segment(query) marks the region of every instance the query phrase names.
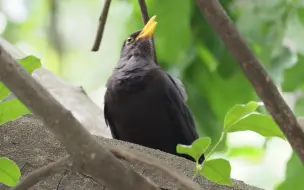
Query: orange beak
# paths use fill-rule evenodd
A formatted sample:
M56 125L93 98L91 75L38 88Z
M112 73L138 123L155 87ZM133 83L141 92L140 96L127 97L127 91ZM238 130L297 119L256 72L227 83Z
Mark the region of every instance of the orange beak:
M155 20L156 16L151 17L150 19L144 27L140 33L136 38L136 40L146 38L151 38L153 34L157 24L157 22L155 22Z

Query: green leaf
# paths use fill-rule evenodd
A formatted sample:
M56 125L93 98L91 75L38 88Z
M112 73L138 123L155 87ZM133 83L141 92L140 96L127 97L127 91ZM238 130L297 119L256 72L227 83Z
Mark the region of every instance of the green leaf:
M198 157L196 153L192 147L191 145L186 145L178 144L176 148L177 153L184 154L188 155L192 157L197 161L198 161Z
M244 104L240 104L236 105L230 110L228 112L225 117L224 122L224 129L225 131L229 130L229 126L230 127L237 122L243 119L256 110L256 109L262 104L257 102L251 101L245 105Z
M285 140L285 137L281 130L270 116L262 114L255 112L253 112L253 113L235 123L228 128L227 131L228 132L246 131L249 130L253 131L265 137L279 137Z
M22 59L19 59L17 60L28 73L30 74L36 69L41 67L41 64L40 59L37 58L33 56L28 56ZM0 101L5 98L5 97L9 95L10 90L1 82L0 83Z
M3 103L0 104L0 124L2 124L8 121L13 120L14 120L22 115L31 113L27 108L27 107L22 104L18 99L14 99L14 100L7 101Z
M200 138L199 138L192 143L192 145L184 145L178 144L177 147L177 153L184 154L186 154L193 157L197 162L201 156L207 149L211 143L211 139L208 137L202 137Z
M298 9L297 7L297 12L299 20L301 21L304 26L304 7L299 7Z
M17 165L11 160L7 158L3 157L1 158L0 159L0 183L2 183L8 186L12 187L16 185L19 181L21 174L19 169Z
M39 59L34 56L28 56L22 59L19 59L17 60L28 73L30 74L36 69L41 67L41 64L40 59Z
M209 49L207 49L202 43L200 47L199 45L198 48L197 47L199 53L198 56L203 60L207 67L210 71L210 72L214 72L216 69L218 65L218 63L212 54Z
M295 152L293 152L292 156L288 162L287 165L285 181L284 181L275 189L278 190L303 190L304 184L303 175L304 177L304 167L301 161Z
M222 184L232 186L232 182L230 177L231 173L231 167L229 161L219 158L220 159L216 159L205 161L200 171L203 176L210 180L215 182L219 184Z
M8 88L1 82L0 83L0 101L3 99L7 96L8 96L9 92L10 92Z
M211 143L211 138L207 137L203 137L196 139L192 144L192 146L195 151L199 156L200 157L207 149Z
M299 99L297 101L295 105L294 110L295 114L297 117L304 116L304 96Z

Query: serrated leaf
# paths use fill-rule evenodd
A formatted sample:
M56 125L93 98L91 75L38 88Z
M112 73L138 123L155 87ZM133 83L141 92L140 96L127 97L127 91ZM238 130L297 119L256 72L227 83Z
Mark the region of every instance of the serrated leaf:
M275 122L270 116L262 114L255 112L251 113L251 114L235 123L228 128L227 131L228 132L249 131L247 130L253 131L265 137L279 137L285 140L285 136Z
M3 103L0 104L0 124L2 124L8 121L17 119L19 117L22 115L31 113L27 108L27 107L22 104L18 99L14 99L14 100L7 101Z
M36 69L41 67L41 64L40 59L39 59L34 56L28 56L22 59L19 59L17 60L22 67L30 74Z
M19 169L17 165L11 160L7 158L3 157L1 158L0 159L0 183L2 183L8 186L12 187L16 185L19 181L21 174Z
M177 153L184 154L186 154L192 157L197 161L198 161L201 156L207 149L211 143L211 139L208 137L202 137L197 139L191 144L193 145L184 145L178 144L177 147Z
M232 182L230 177L231 173L231 167L229 161L220 158L218 159L208 160L204 162L200 171L201 174L208 179L215 182L219 184L223 184L225 185L232 186Z
M250 101L249 103L245 104L240 104L236 105L230 110L228 112L225 117L224 122L224 131L228 131L230 126L231 126L235 123L248 116L258 108L261 104L261 103Z

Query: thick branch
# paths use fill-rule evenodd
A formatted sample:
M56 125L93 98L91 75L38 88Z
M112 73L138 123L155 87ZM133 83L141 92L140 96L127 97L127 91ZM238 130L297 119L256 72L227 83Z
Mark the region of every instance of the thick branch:
M21 168L25 162L27 166L22 170L22 175L25 176L31 172L39 168L39 166L48 164L50 161L68 155L61 143L56 139L37 117L31 116L28 115L6 123L6 124L0 126L0 134L5 134L6 138L0 138L0 155L13 159ZM157 150L126 142L108 138L98 137L95 136L100 144L108 149L123 149L142 154L146 156L151 157L164 164L177 170L190 179L193 175L195 163L180 157ZM34 189L53 190L60 184L60 189L85 189L96 190L105 189L110 190L110 189L101 184L97 184L90 175L80 175L73 172L60 172L52 177L48 177L44 181L37 184L33 187ZM121 160L123 164L132 168L146 178L151 180L163 189L174 190L183 189L182 187L164 173L152 166L139 162L134 163L132 162ZM234 187L220 185L206 179L204 177L198 176L194 180L200 185L201 189L212 190L260 190L262 189L246 185L244 182L232 179ZM73 171L74 167L71 168Z
M26 176L24 180L21 181L18 185L13 188L13 190L22 190L27 189L33 186L40 181L41 181L47 177L55 174L63 170L63 169L70 168L72 165L72 160L70 156L67 156L57 161L38 169L34 171L27 176Z
M258 95L264 103L267 109L286 136L288 140L300 157L304 164L304 133L297 121L296 118L280 94L272 80L263 67L261 63L255 56L234 26L232 22L218 1L219 0L195 0L198 6L208 22L221 38L240 65L249 80L255 89Z
M91 176L100 183L104 184L111 189L139 190L144 189L154 190L159 189L128 167L126 167L114 156L104 149L88 131L84 129L79 121L57 101L35 80L29 75L21 70L16 61L0 46L0 79L33 113L42 118L44 122L51 131L62 143L73 158L73 164L84 172Z
M102 38L104 31L105 26L107 19L109 8L110 8L111 0L105 0L103 9L99 19L99 23L98 28L96 35L94 44L92 48L92 51L98 51L101 43Z

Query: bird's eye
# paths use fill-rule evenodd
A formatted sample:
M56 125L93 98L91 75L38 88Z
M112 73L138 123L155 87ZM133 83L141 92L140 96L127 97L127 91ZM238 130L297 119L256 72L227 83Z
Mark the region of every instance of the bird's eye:
M129 37L126 41L127 45L128 44L134 41L134 38L133 37Z

